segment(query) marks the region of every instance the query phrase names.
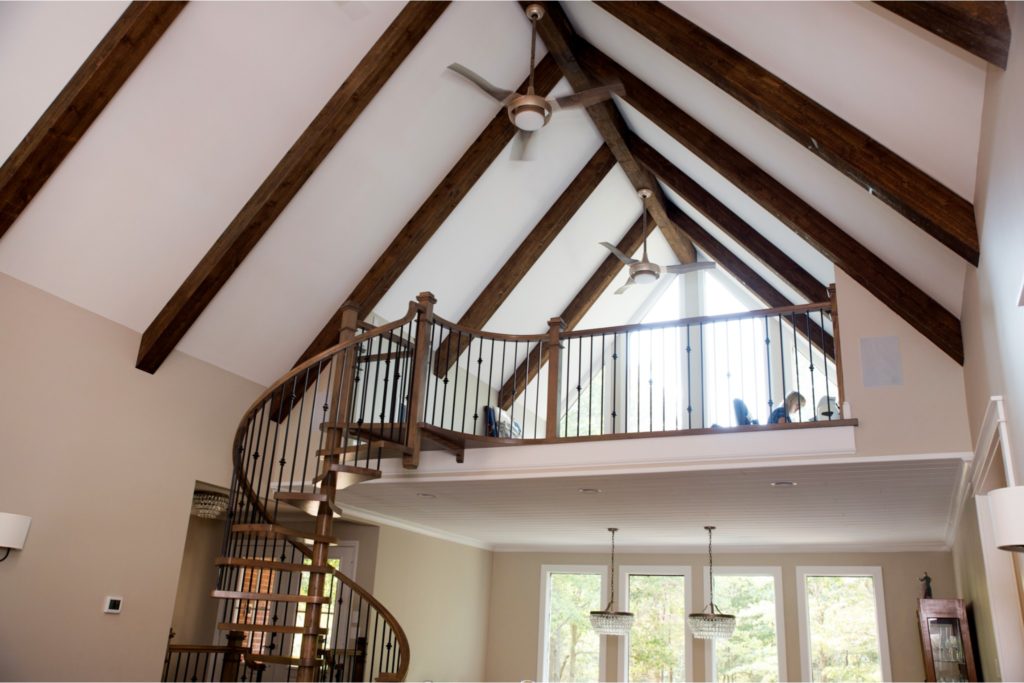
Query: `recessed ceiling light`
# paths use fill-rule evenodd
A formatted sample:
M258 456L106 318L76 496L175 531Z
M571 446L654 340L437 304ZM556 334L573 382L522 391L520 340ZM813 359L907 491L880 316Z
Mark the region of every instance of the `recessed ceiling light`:
M603 492L601 489L593 488L579 488L577 493L589 495L598 494Z
M770 485L777 488L790 488L795 487L799 484L794 481L773 481Z
M419 497L429 499L433 499L437 498L435 494L422 492L419 492L416 494L418 498Z

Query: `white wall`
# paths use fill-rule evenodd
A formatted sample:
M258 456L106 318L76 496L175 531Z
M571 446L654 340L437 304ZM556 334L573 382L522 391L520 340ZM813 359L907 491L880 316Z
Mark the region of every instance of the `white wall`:
M25 548L0 564L0 600L6 618L0 620L0 680L157 680L160 674L175 598L195 480L227 485L230 478L230 448L238 419L262 387L185 355L174 352L155 376L134 369L140 335L5 275L0 275L0 469L0 511L26 514L34 518ZM124 596L123 614L103 615L101 607L106 595Z

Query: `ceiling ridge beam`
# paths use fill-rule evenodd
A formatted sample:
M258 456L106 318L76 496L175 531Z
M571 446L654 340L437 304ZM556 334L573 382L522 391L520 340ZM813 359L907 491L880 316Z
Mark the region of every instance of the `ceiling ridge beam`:
M897 2L876 0L876 4L954 45L1002 69L1006 69L1011 36L1011 31L1005 2L959 0L954 2L938 0L902 0Z
M843 119L669 8L657 2L617 1L598 0L596 4L778 128L973 265L978 265L979 242L974 209L971 203Z
M655 193L648 202L648 208L656 222L663 224L669 220L664 208L665 199L661 190L650 173L634 159L625 142L625 133L629 129L613 101L606 101L591 106L586 109L602 137L613 153L635 189L650 189ZM556 2L545 2L535 3L523 1L521 5L525 8L531 4L540 4L545 10L545 16L537 22L537 29L549 52L574 90L578 92L597 86L599 84L577 59L575 52L578 37L562 7ZM681 263L690 263L697 259L691 244L680 258Z
M490 281L458 321L458 325L479 331L485 325L608 174L616 164L616 159L607 145L602 144L591 158ZM452 348L453 334L447 334L440 342L434 356L433 371L439 377L444 376L469 345L469 339L460 334L454 335L457 340Z
M518 129L510 122L506 109L502 107L376 260L345 300L353 302L359 307L360 315L364 317L370 313L434 234L512 139ZM295 367L337 343L337 336L343 308L339 308L295 363ZM535 68L535 89L540 96L547 96L562 77L551 56L545 56ZM516 91L524 93L528 84L528 78Z
M919 288L770 175L624 68L592 46L584 45L579 52L582 62L600 78L618 78L625 87L624 100L697 156L861 284L872 294L957 362L963 365L963 344L959 320Z
M602 262L565 308L560 316L564 322L566 331L574 329L626 265L613 254L609 254ZM525 359L500 389L497 400L500 406L507 410L515 399L535 377L547 359L548 350L546 346L542 350L539 362L528 363ZM632 255L642 246L644 238L644 218L642 214L627 231L617 244L617 248L625 254Z
M733 212L714 196L633 132L626 140L636 158L697 211L717 226L760 262L785 281L809 302L824 302L830 299L827 288L771 241ZM699 247L701 241L694 239Z
M136 368L151 373L155 372L297 193L356 120L377 93L408 56L450 3L446 2L410 2L404 7L242 208L198 264L143 333Z
M186 2L137 2L129 5L0 168L0 239L5 234L130 76L185 6Z

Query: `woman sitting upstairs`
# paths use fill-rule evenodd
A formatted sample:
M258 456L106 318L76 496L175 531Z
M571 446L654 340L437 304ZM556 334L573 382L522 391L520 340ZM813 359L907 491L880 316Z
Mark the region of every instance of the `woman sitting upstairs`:
M796 413L805 406L806 400L804 396L798 392L794 391L787 396L785 402L777 408L773 410L768 421L769 424L791 423L789 415Z

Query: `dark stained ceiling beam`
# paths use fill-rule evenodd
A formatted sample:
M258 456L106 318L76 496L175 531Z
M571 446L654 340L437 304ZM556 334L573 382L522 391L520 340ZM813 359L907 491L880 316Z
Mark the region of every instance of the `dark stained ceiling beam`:
M515 135L517 129L510 121L505 108L501 108L463 155L382 253L346 299L357 304L361 318L369 314L416 256ZM329 320L296 362L296 366L336 344L343 306ZM535 76L536 93L545 97L562 77L551 56L546 56L537 66ZM517 92L525 92L528 80L518 87Z
M604 140L614 154L635 189L649 188L655 192L648 204L651 214L659 225L666 224L668 218L664 208L666 201L660 189L649 172L634 159L625 141L625 134L628 128L620 113L610 100L588 107L587 111ZM557 2L541 2L546 14L537 24L538 32L571 86L578 92L600 85L578 61L574 52L578 38L563 9ZM680 258L682 264L696 260L696 254L691 245ZM524 8L533 3L520 2Z
M0 168L0 239L5 234L60 164L185 6L185 2L133 2L127 8Z
M597 4L787 134L973 265L978 264L979 244L973 205L838 116L661 3L626 1L611 2L599 0Z
M783 185L647 85L592 46L586 45L579 52L581 60L598 78L619 79L625 87L624 99L632 106L813 246L957 362L963 364L963 345L959 320L916 286Z
M602 145L558 198L458 321L459 325L474 330L482 329L523 278L615 165L615 157L606 145ZM440 341L433 366L433 372L440 377L444 376L469 345L469 338L459 334L455 342L450 335Z
M669 187L699 212L721 229L757 259L789 284L809 302L823 302L829 299L827 288L772 242L747 223L643 140L631 133L627 141L635 156ZM690 235L700 246L702 242Z
M199 263L143 333L136 368L152 373L156 371L234 272L369 103L440 16L450 2L411 2L406 5L239 212Z
M876 1L876 4L988 62L1002 69L1006 68L1011 35L1006 3L993 1L902 0L898 1Z
M560 315L565 324L565 330L574 329L625 266L616 256L609 254L573 298ZM544 346L539 363L536 359L532 364L524 360L501 388L498 395L498 403L506 411L515 399L535 377L546 361L548 350ZM635 222L617 244L618 249L629 256L637 252L643 242L644 232L643 215Z

